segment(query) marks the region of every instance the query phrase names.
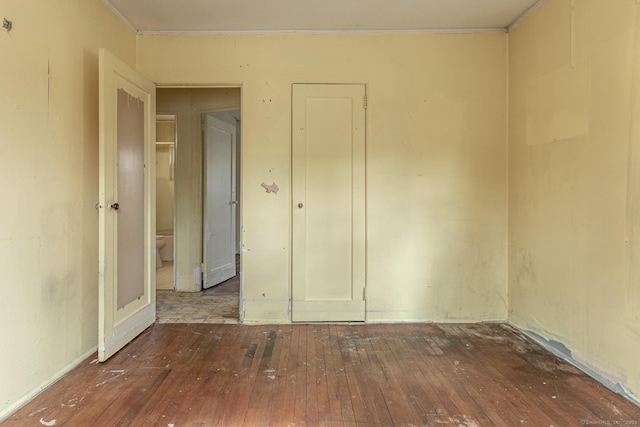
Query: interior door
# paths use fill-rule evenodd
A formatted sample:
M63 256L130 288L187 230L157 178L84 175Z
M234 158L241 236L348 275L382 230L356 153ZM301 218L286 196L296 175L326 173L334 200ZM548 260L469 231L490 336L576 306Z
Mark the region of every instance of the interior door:
M292 298L292 321L364 321L365 258L365 85L339 85L293 84L293 172Z
M154 170L155 166L155 86L110 53L101 48L99 56L100 64L100 85L99 200L99 314L99 360L103 362L155 322L155 212L152 208L155 204Z
M219 119L210 114L205 114L205 142L204 146L205 156L204 209L203 216L204 220L203 253L204 266L203 285L205 289L214 286L235 276L236 270L235 256L236 252L236 137L236 126Z

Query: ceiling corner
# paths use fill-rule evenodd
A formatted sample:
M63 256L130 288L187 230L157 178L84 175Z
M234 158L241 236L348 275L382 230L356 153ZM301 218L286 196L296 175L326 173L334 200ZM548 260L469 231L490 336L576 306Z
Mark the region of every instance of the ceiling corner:
M118 9L108 0L102 0L105 5L118 17L136 34L140 34L140 32Z
M506 32L508 33L513 29L528 16L541 6L547 0L538 0L537 2L530 7L508 26L506 28Z

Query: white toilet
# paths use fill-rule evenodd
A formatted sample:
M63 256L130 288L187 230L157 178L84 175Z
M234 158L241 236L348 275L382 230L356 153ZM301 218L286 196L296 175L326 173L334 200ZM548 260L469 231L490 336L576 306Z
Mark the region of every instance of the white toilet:
M166 243L164 239L164 236L156 236L156 268L159 268L163 266L163 263L160 254L160 249L164 247Z

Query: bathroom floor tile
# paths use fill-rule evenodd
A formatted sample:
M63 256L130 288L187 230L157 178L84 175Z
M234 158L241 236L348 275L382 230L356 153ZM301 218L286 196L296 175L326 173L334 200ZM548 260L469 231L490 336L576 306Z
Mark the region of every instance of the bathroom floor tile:
M163 290L174 290L173 269L173 262L163 262L163 266L156 269L156 289Z

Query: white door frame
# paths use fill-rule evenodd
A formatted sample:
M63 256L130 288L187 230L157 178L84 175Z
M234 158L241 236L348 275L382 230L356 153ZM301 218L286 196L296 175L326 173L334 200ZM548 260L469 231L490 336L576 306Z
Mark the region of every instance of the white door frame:
M186 84L166 82L167 83L156 83L156 89L240 89L240 105L239 107L242 117L245 103L244 96L244 88L242 82L234 83L201 83ZM243 150L241 149L238 158L238 167L239 171L238 176L237 188L238 212L237 219L240 228L242 228L243 216L243 194L242 190L243 178ZM243 257L242 251L240 254L240 322L242 322L244 317L244 284L242 271L243 267L242 257ZM239 108L222 108L220 109L214 109L196 110L199 118L202 114L237 110ZM244 120L241 120L239 137L241 142L244 134ZM180 255L176 250L174 257L174 267L177 266ZM242 236L240 232L238 237L242 248ZM202 242L200 242L200 252L202 252ZM176 202L175 210L177 213L177 197ZM201 164L201 175L203 169ZM177 152L176 159L179 155Z

